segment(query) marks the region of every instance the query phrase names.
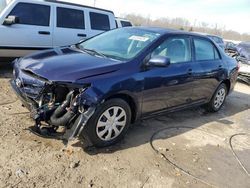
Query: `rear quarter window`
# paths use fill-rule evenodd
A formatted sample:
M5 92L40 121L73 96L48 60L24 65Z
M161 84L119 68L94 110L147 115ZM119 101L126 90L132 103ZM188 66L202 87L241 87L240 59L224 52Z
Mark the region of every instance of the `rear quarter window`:
M195 57L197 61L208 60L213 60L220 59L219 53L218 52L214 45L209 41L208 40L195 38L194 40L195 56Z
M90 15L91 29L95 30L99 30L106 31L110 30L110 27L109 16L104 14L92 12L90 12L89 15Z

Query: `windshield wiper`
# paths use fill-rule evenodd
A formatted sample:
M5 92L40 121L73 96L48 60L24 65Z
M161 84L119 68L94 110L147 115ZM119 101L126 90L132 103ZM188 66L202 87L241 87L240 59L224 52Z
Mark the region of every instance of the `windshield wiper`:
M91 55L96 55L100 56L104 58L109 58L107 56L93 49L91 49L81 48L81 50Z

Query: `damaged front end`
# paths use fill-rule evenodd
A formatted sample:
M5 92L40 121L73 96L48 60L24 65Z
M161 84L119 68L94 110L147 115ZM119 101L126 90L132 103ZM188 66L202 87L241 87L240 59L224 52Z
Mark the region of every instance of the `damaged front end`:
M90 84L77 84L66 82L49 81L32 73L32 72L28 70L14 69L14 78L11 82L12 87L25 106L29 109L31 113L31 117L35 120L35 125L29 129L34 133L42 137L59 139L66 140L70 140L79 137L89 119L93 114L95 110L95 107L88 104L84 96L85 90L90 87Z

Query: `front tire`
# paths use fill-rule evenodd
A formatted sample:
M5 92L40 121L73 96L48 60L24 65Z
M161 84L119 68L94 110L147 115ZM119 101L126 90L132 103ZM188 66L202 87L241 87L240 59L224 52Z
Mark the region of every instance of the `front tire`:
M93 115L89 120L84 129L84 137L89 141L95 146L98 147L102 147L111 145L116 143L124 136L128 129L131 119L131 111L130 107L127 102L121 99L115 98L117 99L112 99L105 102L98 107L96 111Z
M207 110L210 112L216 112L220 110L223 105L227 95L228 90L226 85L223 83L221 83L215 92L212 98L208 104L207 106Z

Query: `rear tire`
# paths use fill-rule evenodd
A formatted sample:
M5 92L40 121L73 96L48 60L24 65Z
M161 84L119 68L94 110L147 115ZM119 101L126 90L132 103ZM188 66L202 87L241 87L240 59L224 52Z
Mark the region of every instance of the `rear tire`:
M223 105L227 95L228 90L226 85L223 83L222 82L216 90L212 98L208 104L207 105L207 110L210 112L216 112L220 110Z
M100 105L96 110L96 111L87 123L83 131L83 135L87 141L91 142L91 144L97 147L103 147L111 145L116 143L123 138L123 137L127 131L131 120L131 111L130 107L127 102L121 99L116 98L107 101Z

